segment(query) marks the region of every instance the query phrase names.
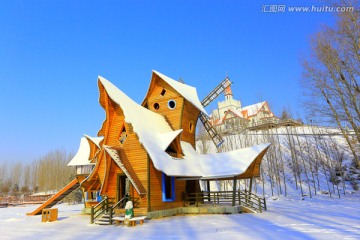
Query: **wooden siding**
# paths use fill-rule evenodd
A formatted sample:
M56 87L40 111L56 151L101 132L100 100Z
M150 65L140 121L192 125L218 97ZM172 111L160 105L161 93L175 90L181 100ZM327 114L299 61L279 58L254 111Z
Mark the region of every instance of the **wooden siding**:
M162 172L155 169L155 168L152 162L150 162L150 211L156 211L169 209L183 206L183 202L182 198L183 194L185 191L185 187L186 181L183 181L175 179L175 200L172 202L163 202L162 199Z
M102 194L103 192L106 196L107 195L111 202L115 202L115 201L117 197L117 175L123 172L121 170L114 161L110 160L109 162L110 168L110 170L108 174L107 183L108 184L104 185L105 189L102 189Z
M146 190L148 186L147 181L147 153L145 149L139 141L138 137L135 132L133 132L131 125L125 124L127 132L127 137L123 145L124 151L131 165L139 180ZM138 199L136 207L141 208L145 208L146 210L147 205L147 201L146 196L141 196L133 189L131 189L131 195Z
M123 149L135 173L146 190L147 187L146 181L147 177L147 154L145 150L138 140L138 137L132 129L132 125L125 122L123 112L121 108L109 98L108 110L109 116L106 121L110 122L109 123L108 131L104 131L105 136L103 144L109 146ZM104 159L101 164L98 171L101 176L103 185L102 194L107 195L111 199L116 200L117 194L117 175L122 172L118 166L111 158L108 154L102 154L102 158ZM130 192L135 198L139 198L137 207L146 207L146 197L140 197L138 193L131 187ZM122 146L119 139L124 126L127 136Z
M154 86L152 86L152 90L149 94L147 101L148 108L152 111L160 114L166 116L172 128L175 130L181 129L181 117L182 109L184 102L184 98L168 84L164 81L160 79L156 81L158 83ZM168 103L171 100L175 101L176 105L174 109L169 108ZM159 104L159 108L157 110L154 106L156 103ZM161 94L164 89L165 93L163 95Z
M184 106L182 118L182 124L181 129L182 127L183 131L181 135L181 141L185 141L191 144L195 149L195 140L196 126L198 118L200 111L192 104L189 101L185 100L184 102ZM193 126L193 131L190 131L190 122L192 122Z
M107 99L107 94L103 86L100 81L98 81L99 95L99 102L103 109L106 109L105 103L106 97ZM97 136L103 136L105 135L104 130L105 132L106 120L107 119L105 119L102 125L102 126L98 132Z
M88 159L90 160L94 159L97 152L98 152L99 148L93 141L88 138L86 138L89 144L90 148L90 152L89 157Z
M121 133L121 131L124 125L124 116L123 112L119 106L108 97L107 99L108 103L106 105L107 108L106 111L108 115L106 119L108 127L106 128L104 141L103 144L110 146L120 146L119 138ZM117 173L122 172L117 165L116 165L108 154L103 153L102 157L105 158L103 162L103 168L99 172L100 180L102 184L102 189L101 194L108 195L109 198L115 198L116 194L116 189ZM103 152L106 150L102 149Z
M268 149L268 147L261 152L244 173L238 176L237 179L251 178L254 177L260 177L260 166L263 158Z

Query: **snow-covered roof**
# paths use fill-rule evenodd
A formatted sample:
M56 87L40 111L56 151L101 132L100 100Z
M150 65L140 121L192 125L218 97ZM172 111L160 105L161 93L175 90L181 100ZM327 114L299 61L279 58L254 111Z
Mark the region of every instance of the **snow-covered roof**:
M256 158L260 154L271 145L268 143L262 144L232 151L228 152L218 153L202 154L198 154L194 149L190 143L184 142L180 142L183 149L185 156L184 158L190 160L187 162L192 162L197 160L203 173L202 175L202 179L213 178L236 176L244 173L251 164Z
M168 147L171 143L182 131L182 129L175 131L173 131L163 116L147 109L143 107L135 102L115 86L109 81L103 77L99 76L98 78L104 87L110 98L116 103L120 106L124 113L125 121L132 124L134 130L138 135L140 139L138 140L143 144L149 147L155 146L163 151Z
M103 137L92 137L88 135L84 134L85 137L91 141L98 147L100 148L100 145L99 145L101 141L102 139L103 141Z
M87 137L82 137L80 141L80 145L78 150L76 154L72 159L67 165L68 166L74 166L89 165L93 165L93 163L90 163L89 159L90 153L90 146L88 140L85 138L90 138L94 143L98 145L99 143L103 138L101 137L90 137L86 135L85 136Z
M238 111L244 112L242 111L247 111L247 115L249 116L256 115L262 107L266 102L264 101L265 102L260 102L255 104L244 107L243 107Z
M194 105L197 109L206 114L207 114L206 110L205 110L200 101L197 92L196 88L193 87L175 80L170 78L165 75L154 70L152 71L172 87L181 95L187 100Z
M110 82L104 78L99 76L99 80L110 98L122 108L126 122L131 123L134 131L138 136L140 141L143 145L152 160L154 167L170 176L197 177L202 178L218 178L238 175L246 171L246 170L259 154L267 148L270 144L264 144L248 148L225 153L211 154L201 155L196 153L192 145L186 142L181 142L182 149L185 156L181 159L172 157L164 151L175 138L180 134L182 130L173 131L163 116L147 109L136 103Z
M213 126L220 125L226 120L228 115L231 114L233 116L240 118L245 118L242 113L242 112L235 110L234 111L230 109L229 108L226 112L226 113L223 118L216 119L212 121Z

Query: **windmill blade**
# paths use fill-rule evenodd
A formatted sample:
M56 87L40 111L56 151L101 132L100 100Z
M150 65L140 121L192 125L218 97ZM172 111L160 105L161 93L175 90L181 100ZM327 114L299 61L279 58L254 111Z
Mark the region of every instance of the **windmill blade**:
M201 112L199 116L200 120L203 124L210 137L218 149L221 145L224 141L223 139L217 132L210 122L208 116L205 114ZM225 78L225 79L206 96L201 103L205 107L207 106L216 98L223 92L224 92L226 88L232 84L232 83L228 77Z
M216 87L205 97L201 103L202 103L203 107L205 107L207 106L216 98L224 91L225 91L226 88L232 84L232 83L228 77L227 77Z
M220 135L217 132L210 122L208 116L202 112L200 112L199 118L200 120L203 124L205 129L208 133L210 137L218 149L221 145L224 141Z

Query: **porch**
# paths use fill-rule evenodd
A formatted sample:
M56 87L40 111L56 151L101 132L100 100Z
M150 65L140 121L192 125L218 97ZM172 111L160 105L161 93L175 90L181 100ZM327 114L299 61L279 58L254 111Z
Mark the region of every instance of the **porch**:
M231 206L233 207L240 206L241 208L250 209L246 211L262 213L260 212L267 210L265 198L257 195L245 189L246 190L226 191L204 191L197 193L184 193L184 207L212 207Z
M183 207L176 208L158 211L154 211L147 213L147 218L159 218L177 215L188 214L227 214L250 213L260 213L267 210L266 202L265 198L256 195L247 190L238 190L234 192L232 191L204 191L196 193L183 193Z
M196 193L183 193L183 207L179 207L175 208L157 211L145 212L146 218L158 218L186 214L227 214L250 213L260 213L267 210L266 201L264 197L261 197L247 190L238 190L234 191L204 191ZM134 203L134 212L141 209L137 208L137 200L130 196L122 199L119 202L112 206L110 205L108 200L106 197L99 203L95 206L91 208L91 223L95 223L102 219L103 223L107 225L112 225L113 223L111 219L117 213L124 211L124 207L127 200L132 200Z

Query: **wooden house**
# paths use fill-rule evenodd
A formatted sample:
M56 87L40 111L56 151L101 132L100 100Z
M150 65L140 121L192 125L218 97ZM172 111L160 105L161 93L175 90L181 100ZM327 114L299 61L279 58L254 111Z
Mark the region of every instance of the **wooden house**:
M172 79L158 72L153 71L149 88L141 105L136 103L110 82L102 77L98 76L99 102L105 112L105 119L98 132L98 137L93 138L86 135L82 138L78 152L68 166L76 166L77 179L84 193L85 203L85 212L90 212L91 207L97 204L106 197L109 205L115 205L124 199L128 193L135 202L135 215L140 214L148 215L153 212L178 208L184 206L184 194L200 192L199 180L240 179L258 177L261 161L270 144L263 144L226 153L210 154L198 154L195 150L195 135L197 121L200 113L208 115L199 99L195 88Z

